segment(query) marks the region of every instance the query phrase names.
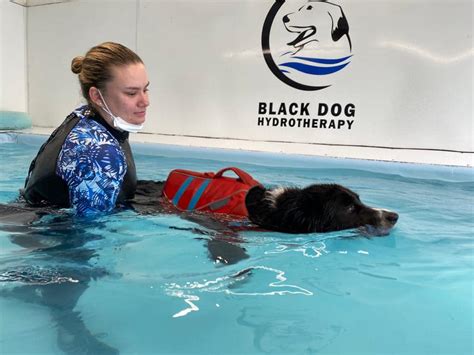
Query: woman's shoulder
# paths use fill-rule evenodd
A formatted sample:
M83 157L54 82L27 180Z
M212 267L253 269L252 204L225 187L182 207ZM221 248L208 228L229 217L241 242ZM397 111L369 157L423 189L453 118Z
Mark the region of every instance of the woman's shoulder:
M116 144L116 141L112 134L108 131L106 127L102 124L93 119L95 113L89 106L85 105L85 106L80 107L73 111L73 114L79 118L77 123L74 127L71 132L75 139L85 139L89 140L92 139L94 140L90 142L93 143L97 140L98 143L101 143L110 141Z
M85 105L82 105L73 110L70 115L76 116L82 119L92 115L93 113L93 109L87 104L83 104Z
M121 171L126 162L126 158L124 153L117 140L100 124L92 120L80 120L69 134L61 149L60 161L64 161L67 167L69 163L80 161L84 164L94 166L110 166L117 171ZM75 162L72 166L78 165Z
M119 143L115 137L101 124L92 119L80 119L70 133L66 141L66 146L80 146L84 149L97 151L99 150L111 152L115 151L118 153L123 153Z

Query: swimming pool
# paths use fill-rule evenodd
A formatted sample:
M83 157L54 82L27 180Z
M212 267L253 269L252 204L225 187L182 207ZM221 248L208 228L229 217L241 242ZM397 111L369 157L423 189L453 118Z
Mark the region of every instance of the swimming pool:
M131 211L121 211L89 222L65 216L50 216L40 223L27 227L3 225L0 229L0 353L106 353L249 354L270 353L301 354L305 353L342 354L471 354L473 350L473 224L474 178L472 169L282 155L263 153L141 145L137 143L134 147L139 179L163 180L172 168L185 168L198 171L213 171L232 165L242 168L266 185L306 185L316 182L337 182L357 191L367 204L397 211L401 218L389 236L377 238L356 237L352 231L323 234L293 235L271 232L242 231L239 236L227 236L172 215L140 216ZM28 165L45 137L1 134L0 139L0 203L12 201L23 184ZM229 247L235 263L225 265L209 259L210 249ZM226 238L233 238L234 244L226 243Z

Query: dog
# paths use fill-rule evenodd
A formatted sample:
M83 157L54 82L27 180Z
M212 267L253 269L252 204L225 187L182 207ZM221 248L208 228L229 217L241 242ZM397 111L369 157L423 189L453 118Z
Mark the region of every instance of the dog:
M304 188L278 188L269 190L261 186L256 186L249 190L245 201L250 221L265 229L288 233L301 233L330 232L358 228L363 232L370 235L387 235L398 220L398 214L387 210L372 208L362 203L358 194L345 187L335 184L315 184Z
M209 258L215 262L227 265L234 264L250 257L245 248L245 240L240 233L251 230L258 231L267 230L295 234L334 232L347 229L359 229L353 234L368 237L387 235L395 225L399 216L394 212L369 207L362 203L358 195L349 189L338 184L317 184L302 188L294 187L290 188L278 187L274 189L267 189L259 184L250 188L245 196L244 202L248 213L247 220L238 218L238 222L231 217L217 213L190 211L184 211L176 207L164 196L163 191L164 182L148 181L139 181L135 198L131 203L131 207L139 214L178 214L183 218L197 224L202 227L169 227L173 229L190 231L206 242Z
M348 22L340 6L329 2L318 0L308 0L307 4L301 7L296 11L285 15L282 20L285 27L288 32L297 34L296 38L286 44L292 47L294 52L291 54L296 54L306 48L322 49L326 49L334 47L334 43L340 41L344 36L347 40L347 45L350 53L352 49L351 40L349 34L349 27Z
M289 188L279 187L272 189L267 189L260 184L250 188L245 196L245 206L248 212L247 219L260 229L296 234L333 232L348 229L359 229L363 234L373 236L387 235L397 222L399 214L387 210L370 207L361 202L359 195L347 188L336 184L314 184L304 188L293 187ZM230 221L229 217L218 213L184 212L178 209L163 196L163 188L164 182L141 181L134 200L131 205L138 213L147 214L161 213L162 214L177 213L192 219Z

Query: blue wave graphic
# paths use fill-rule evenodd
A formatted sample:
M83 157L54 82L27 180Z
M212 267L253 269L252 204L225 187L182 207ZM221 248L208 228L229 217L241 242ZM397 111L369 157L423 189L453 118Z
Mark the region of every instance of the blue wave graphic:
M283 63L278 66L283 67L288 67L303 73L313 75L326 75L334 73L339 71L346 67L350 62L338 65L333 65L343 62L352 57L352 55L347 57L332 59L313 58L305 57L293 57L290 59L308 61L312 63L324 64L327 66L321 66L294 61L288 62ZM286 69L281 68L281 73L289 73Z
M352 55L349 56L337 59L326 59L318 58L302 57L296 56L291 58L304 60L316 63L325 64L337 64L343 62L348 59L352 57Z

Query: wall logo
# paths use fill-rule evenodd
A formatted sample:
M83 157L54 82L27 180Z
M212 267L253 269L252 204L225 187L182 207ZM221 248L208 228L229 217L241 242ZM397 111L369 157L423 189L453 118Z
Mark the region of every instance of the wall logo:
M262 33L262 47L265 60L268 66L275 76L285 83L297 89L311 91L324 89L332 85L337 78L337 74L349 64L352 56L352 45L349 33L349 25L341 7L334 3L321 0L308 0L304 2L291 0L275 0L265 20Z

